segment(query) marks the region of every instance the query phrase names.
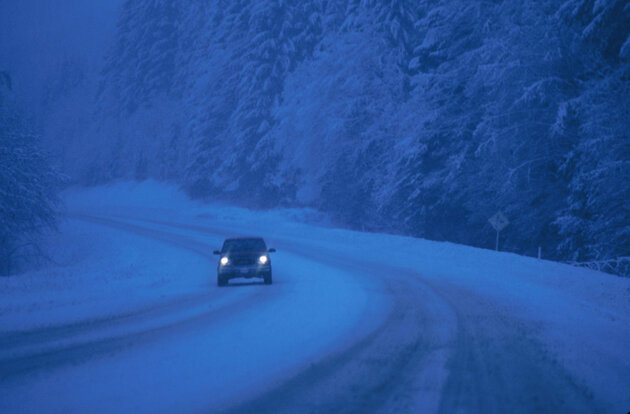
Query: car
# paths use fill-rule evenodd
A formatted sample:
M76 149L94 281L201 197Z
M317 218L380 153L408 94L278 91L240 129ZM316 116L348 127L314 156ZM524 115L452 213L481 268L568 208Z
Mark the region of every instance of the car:
M273 248L268 248L263 238L259 237L237 237L225 239L221 250L215 250L214 254L220 256L217 266L217 285L221 287L227 285L230 279L239 278L262 278L265 284L269 285L272 284L272 272L271 259L269 254L277 250Z

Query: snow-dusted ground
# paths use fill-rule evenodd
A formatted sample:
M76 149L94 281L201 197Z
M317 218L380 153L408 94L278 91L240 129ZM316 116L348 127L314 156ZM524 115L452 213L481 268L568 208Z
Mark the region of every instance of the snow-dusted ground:
M171 412L175 411L296 412L378 411L399 412L626 412L630 405L630 279L515 255L391 235L362 233L331 228L321 215L307 210L258 211L192 202L172 187L148 182L67 192L68 218L53 245L57 264L36 272L0 280L0 412ZM215 284L213 249L219 247L223 237L235 234L262 234L279 251L275 254L273 286L233 282L234 287L218 288Z

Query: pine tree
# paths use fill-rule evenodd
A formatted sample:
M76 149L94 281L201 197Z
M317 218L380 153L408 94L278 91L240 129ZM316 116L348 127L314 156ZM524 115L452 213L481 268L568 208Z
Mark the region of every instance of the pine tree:
M376 26L397 54L396 64L402 75L402 82L401 89L406 100L413 88L411 77L417 73L419 68L417 49L422 39L422 32L419 28L422 24L421 20L425 6L422 2L407 0L351 0L347 6L346 17L343 24L344 30L365 30L369 27Z
M148 105L158 96L169 96L178 92L174 84L176 53L178 49L178 34L179 2L168 0L127 0L123 6L117 29L117 43L109 55L103 74L101 94L110 94L116 97L128 113L132 113L141 105Z
M565 2L558 14L576 33L571 45L577 58L573 68L576 77L589 80L582 83L583 90L573 103L576 113L576 134L579 138L566 156L562 169L569 179L569 191L565 208L559 212L556 222L563 239L558 248L561 255L580 262L588 262L601 269L628 274L630 250L627 241L630 234L628 219L630 212L630 187L627 183L630 172L630 139L628 132L630 125L630 89L627 82L630 77L630 56L624 56L624 47L630 34L630 27L624 23L630 15L630 8L622 1L599 2L577 0Z
M50 166L37 144L37 138L28 128L23 115L17 110L11 91L11 77L5 72L0 72L0 274L9 274L13 272L17 263L26 261L26 253L36 251L38 247L38 237L46 229L54 228L56 222L57 190L59 182L59 176Z
M264 179L267 173L272 172L275 158L267 135L274 125L273 108L278 104L281 97L285 77L298 63L310 55L321 30L320 5L315 1L292 1L270 0L253 3L249 17L249 41L244 45L240 58L242 70L237 73L239 101L232 116L232 130L235 135L235 147L236 155L228 169L236 176L241 176L239 185L249 188L259 188L262 195L269 198L271 188L261 188L269 185L269 181Z

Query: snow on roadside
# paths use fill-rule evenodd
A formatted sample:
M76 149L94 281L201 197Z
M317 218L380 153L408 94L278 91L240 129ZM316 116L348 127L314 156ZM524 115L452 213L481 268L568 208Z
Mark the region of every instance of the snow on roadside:
M152 180L148 180L140 183L122 182L99 187L85 188L74 188L66 191L64 197L69 211L77 213L86 212L92 214L99 213L109 215L131 215L158 218L178 218L187 217L215 223L238 224L242 227L248 226L260 229L275 228L280 225L293 227L297 223L306 223L315 224L322 227L330 227L331 223L327 219L326 215L309 208L287 208L268 211L254 211L244 208L231 206L219 203L212 203L208 204L192 200L184 194L173 184L160 183Z
M212 283L209 262L199 255L140 237L83 222L63 221L58 233L50 237L48 250L53 260L49 266L22 274L0 279L0 332L29 330L45 326L63 324L134 311L158 302L188 295L197 292L200 286Z

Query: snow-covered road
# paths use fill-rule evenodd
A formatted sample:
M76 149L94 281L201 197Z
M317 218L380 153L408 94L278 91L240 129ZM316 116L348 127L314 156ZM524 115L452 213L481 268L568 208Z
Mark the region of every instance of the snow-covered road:
M207 284L201 287L199 294L133 313L25 332L9 333L1 337L0 369L3 391L0 406L2 412L36 412L42 409L58 412L92 411L95 406L109 412L134 411L139 407L147 411L177 411L180 406L189 411L215 410L272 387L309 363L309 356L329 354L338 346L373 328L386 306L380 298L369 298L378 295L375 281L366 280L356 284L353 278L325 265L281 252L275 269L278 281L271 287L256 284L236 284L226 289L217 289L209 262ZM203 246L197 239L148 227L110 220L82 218L88 220L194 251L211 258L212 245ZM372 313L367 304L375 305L374 317L362 320L363 316Z
M0 332L0 412L374 412L612 412L630 409L630 364L625 356L630 340L628 281L597 273L595 281L566 282L583 275L561 276L563 266L509 256L498 277L490 270L509 255L480 251L449 265L451 246L436 243L426 255L411 255L394 236L345 235L332 229L279 231L271 237L278 252L274 259L274 285L232 282L229 288L217 288L214 281L215 258L210 253L235 227L215 218L195 221L153 211L120 211L109 214L73 213L71 219L95 230L105 228L134 237L155 241L176 250L199 256L206 265L207 282L195 284L186 294L160 299L138 309L26 329ZM543 280L556 275L561 281ZM600 287L604 278L611 286Z

